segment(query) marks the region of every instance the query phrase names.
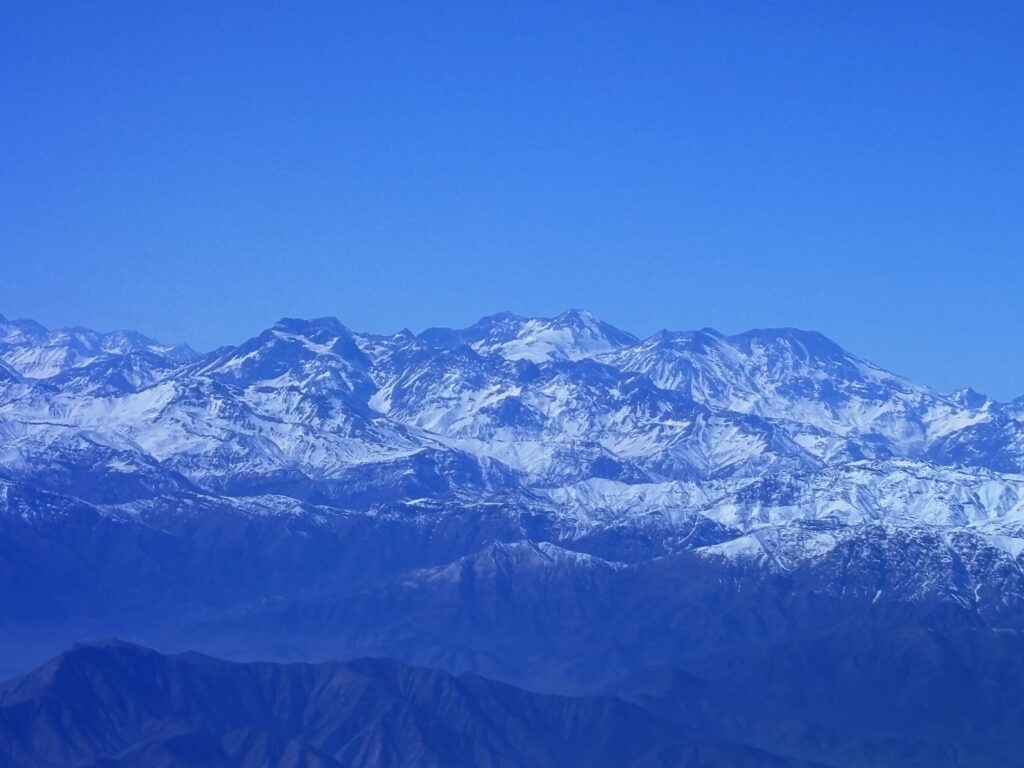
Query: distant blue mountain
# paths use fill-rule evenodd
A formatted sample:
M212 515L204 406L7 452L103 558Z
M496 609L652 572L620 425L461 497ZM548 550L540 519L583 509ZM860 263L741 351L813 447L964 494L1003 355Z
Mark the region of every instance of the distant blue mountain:
M454 676L378 658L314 665L234 664L192 653L170 657L122 642L76 647L28 675L0 686L0 751L12 765L51 768L74 765L162 768L268 766L376 767L419 765L440 767L606 765L626 766L685 765L785 766L798 764L718 734L702 734L694 726L656 717L638 705L610 696L571 697L536 694L471 675Z

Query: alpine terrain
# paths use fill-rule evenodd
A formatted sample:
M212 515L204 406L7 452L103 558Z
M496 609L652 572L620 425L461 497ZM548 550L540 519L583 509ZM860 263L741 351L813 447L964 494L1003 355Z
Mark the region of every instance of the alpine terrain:
M497 314L466 328L378 335L353 331L334 318L286 319L235 346L200 353L133 333L45 328L33 321L0 319L0 678L0 764L20 766L652 765L885 767L1024 766L1024 399L1000 403L969 389L940 394L853 355L819 333L783 327L727 336L710 329L634 337L583 310L546 319Z

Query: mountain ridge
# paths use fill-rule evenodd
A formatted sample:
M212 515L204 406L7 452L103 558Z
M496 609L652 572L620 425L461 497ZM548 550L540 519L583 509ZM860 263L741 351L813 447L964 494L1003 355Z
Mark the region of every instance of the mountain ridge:
M269 710L244 709L255 720L228 728L196 699L184 699L127 743L101 717L102 750L54 734L52 718L87 723L64 706L98 690L72 688L18 710L15 730L41 735L57 752L22 753L17 739L0 742L0 758L65 765L71 756L98 765L278 765L401 764L401 751L446 765L465 751L465 733L485 733L488 753L467 753L496 764L565 764L565 733L589 756L584 722L605 723L627 743L638 710L577 702L578 697L615 689L648 719L701 726L689 742L649 734L667 752L630 753L616 764L678 764L920 768L1011 765L1021 751L1012 698L1024 690L1024 672L1014 660L1024 629L1024 408L965 391L943 396L847 352L816 332L766 328L729 336L708 329L635 338L580 310L545 319L499 314L469 327L379 335L351 330L335 318L284 318L241 343L202 354L180 353L140 335L108 336L0 324L0 647L0 676L24 673L81 639L122 636L171 651L195 650L235 659L306 663L371 656L392 659L353 688L394 705L361 737L263 729ZM470 715L397 693L387 663L440 669L416 674L415 690L465 692L469 674L570 699L542 723L523 711L494 710L495 722L544 733L525 753ZM121 685L127 713L143 711L164 664L205 676L208 663L189 658L123 666L102 685ZM259 680L301 677L262 700L288 703L309 695L302 673L257 665ZM473 695L498 702L535 700L482 681ZM223 668L224 690L253 692L253 673ZM912 691L921 718L890 705L900 690ZM748 694L770 685L762 706Z
M609 696L563 697L531 693L472 675L453 676L384 659L364 659L316 664L231 663L198 654L165 655L131 644L116 641L76 646L27 676L0 684L0 750L14 766L88 765L165 767L202 765L213 766L447 766L594 765L651 766L720 764L812 768L811 762L785 759L734 740L717 739L672 726L634 704Z
M805 518L884 519L892 515L891 493L944 494L941 475L958 487L978 487L960 500L979 512L949 516L944 524L988 525L995 536L1024 517L1016 504L1024 466L1024 423L1016 403L997 403L969 391L942 396L851 355L816 331L757 329L729 337L713 331L663 332L641 340L616 330L586 311L572 310L548 319L499 313L459 332L440 329L383 336L354 333L332 316L310 320L284 318L248 341L204 355L180 355L143 336L119 332L127 347L86 331L75 332L95 342L89 359L74 355L79 337L19 320L37 342L34 348L1 322L0 426L7 437L0 475L62 493L106 486L102 500L132 503L151 493L185 484L209 494L245 499L269 492L344 508L360 508L374 499L414 501L461 495L496 502L515 496L547 510L574 510L576 526L600 521L612 497L587 490L607 480L611 494L649 489L634 499L635 518L670 522L680 517L671 507L749 530L760 521L770 524ZM793 506L761 482L768 477L802 485L830 477L843 500L823 504L824 492ZM46 378L33 349L62 370ZM552 343L551 329L570 330Z
M1020 639L1002 638L959 660L947 638L907 637L881 638L860 632L853 647L878 659L866 669L849 661L850 638L830 637L767 651L755 659L708 663L697 675L677 668L645 667L598 691L571 696L533 693L472 674L455 675L380 658L304 663L230 662L192 652L168 655L120 640L78 644L26 675L0 683L0 753L13 768L73 765L162 768L203 765L213 768L335 766L583 765L787 768L954 766L964 757L977 768L1021 765L1013 736L1021 706L994 687L999 667L1019 669ZM937 686L932 674L957 661L966 661L956 693ZM829 660L812 671L800 669L807 654ZM912 671L904 679L887 672L895 665L909 665ZM884 697L896 691L912 705L905 707ZM861 693L836 697L835 688L844 691L861 685ZM961 732L964 718L978 728L972 735ZM752 685L764 694L748 696Z

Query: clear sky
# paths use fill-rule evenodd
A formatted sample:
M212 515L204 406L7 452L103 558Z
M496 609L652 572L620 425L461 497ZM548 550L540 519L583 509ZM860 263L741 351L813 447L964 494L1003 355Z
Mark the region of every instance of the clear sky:
M354 329L378 331L466 324L501 309L539 315L582 306L635 333L712 326L726 332L783 324L816 329L878 363L943 390L969 384L1000 398L1024 394L1024 2L550 2L243 2L98 2L5 2L0 13L0 312L57 326L128 327L202 349L245 339L281 316L335 315Z

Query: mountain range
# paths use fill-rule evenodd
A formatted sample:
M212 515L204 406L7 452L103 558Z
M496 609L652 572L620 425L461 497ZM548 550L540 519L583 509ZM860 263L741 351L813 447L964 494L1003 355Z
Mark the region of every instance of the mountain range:
M456 676L378 658L311 664L231 663L192 653L169 656L136 646L117 642L74 647L31 673L0 686L0 751L37 768L62 768L67 765L155 768L306 766L320 768L371 766L548 766L610 764L622 766L784 766L788 762L759 749L698 734L677 719L609 694L572 697L532 693L470 674Z
M658 756L705 749L762 750L750 765L906 766L1020 765L1019 705L1024 682L1014 655L1024 626L1024 398L1002 403L968 389L943 395L872 364L815 332L770 328L728 336L709 329L635 337L580 309L546 319L497 314L468 327L379 335L352 331L333 318L285 319L238 345L201 353L129 332L49 331L33 321L0 319L0 606L1 674L25 674L75 641L120 636L167 651L198 650L239 661L291 662L288 666L228 666L230 679L355 674L328 660L379 657L393 675L433 675L445 685L516 686L517 695L605 701L599 720L628 730L638 707L652 722L700 724L679 742L675 726L649 736ZM261 755L310 750L304 764L366 764L307 735L305 721ZM192 723L230 759L259 764L242 746L267 735L228 736L198 716ZM102 644L103 663L215 664ZM553 761L578 733L563 730L533 762ZM140 731L116 748L130 752L173 736ZM552 705L527 730L578 717ZM81 750L75 760L109 759L112 752ZM492 764L522 764L523 754L509 752ZM129 686L139 672L116 673Z

